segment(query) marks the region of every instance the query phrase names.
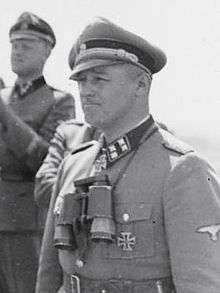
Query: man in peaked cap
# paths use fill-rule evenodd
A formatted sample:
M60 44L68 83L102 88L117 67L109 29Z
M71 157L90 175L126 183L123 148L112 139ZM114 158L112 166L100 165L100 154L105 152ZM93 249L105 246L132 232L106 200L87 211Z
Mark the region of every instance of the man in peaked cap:
M220 289L220 186L214 170L189 146L180 141L171 134L158 126L150 113L148 99L152 75L161 70L167 61L164 53L141 38L104 19L99 19L84 29L71 50L69 62L73 72L71 78L77 81L81 100L87 122L102 132L99 141L92 140L76 147L64 161L60 167L50 205L42 247L36 293L74 292L81 293L97 292L108 293L130 292L141 293L218 293Z
M74 100L72 95L48 86L43 76L43 71L45 63L56 43L54 32L46 22L32 13L24 12L9 31L10 41L12 46L11 55L11 64L13 72L17 75L15 85L11 88L5 88L0 91L0 163L1 169L0 176L1 180L0 189L0 270L1 274L0 283L1 292L16 293L29 293L34 292L38 262L38 255L43 225L41 214L43 211L36 207L33 194L34 184L34 177L44 158L47 153L49 142L53 136L56 128L61 121L66 120L74 116Z
M100 18L99 22L95 22L88 26L80 36L78 40L71 50L69 57L69 65L73 70L73 74L76 74L81 71L103 65L108 65L122 62L134 64L147 72L150 76L155 73L156 73L162 69L166 63L166 56L161 50L140 37L129 32L111 23L104 18Z

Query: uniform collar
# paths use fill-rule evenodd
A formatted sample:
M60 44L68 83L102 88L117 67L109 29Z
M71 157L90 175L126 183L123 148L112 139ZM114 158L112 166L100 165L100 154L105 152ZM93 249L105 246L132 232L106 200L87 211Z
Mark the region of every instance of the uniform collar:
M150 115L143 120L134 128L123 135L119 137L113 141L111 143L107 144L105 138L103 138L103 147L100 155L97 159L97 165L101 164L103 167L103 169L108 166L112 165L121 158L125 156L129 153L134 150L156 130L158 129L152 116Z
M13 92L14 92L14 95L21 99L25 98L25 97L38 89L46 84L46 82L43 76L41 76L36 79L28 81L22 84L17 81L16 81Z

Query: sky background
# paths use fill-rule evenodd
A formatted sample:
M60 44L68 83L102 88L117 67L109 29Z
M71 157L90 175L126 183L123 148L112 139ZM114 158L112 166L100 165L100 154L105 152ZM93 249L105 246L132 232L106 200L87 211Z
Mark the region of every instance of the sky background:
M106 17L127 29L136 33L162 48L166 53L168 60L166 67L154 77L150 97L151 111L157 119L164 122L175 131L176 135L184 138L210 160L220 172L220 82L220 0L138 0L134 1L124 0L21 0L1 0L0 37L0 75L7 85L12 85L16 76L10 71L10 47L8 32L11 26L22 12L30 11L38 15L50 23L54 30L57 38L57 44L48 60L45 70L45 76L49 84L71 92L75 95L78 106L77 89L74 83L68 79L70 74L68 63L68 55L74 41L83 27L96 16L102 16ZM82 119L82 113L78 109L78 117Z

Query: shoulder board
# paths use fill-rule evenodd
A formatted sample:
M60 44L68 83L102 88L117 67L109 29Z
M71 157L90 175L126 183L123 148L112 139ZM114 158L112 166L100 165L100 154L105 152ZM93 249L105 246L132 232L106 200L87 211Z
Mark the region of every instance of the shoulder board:
M192 152L195 150L190 146L187 143L183 142L171 134L166 132L165 136L164 134L163 136L164 140L162 143L163 147L168 150L175 152L181 155L188 154L186 153ZM163 131L163 135L164 133L166 131Z
M52 91L55 96L59 97L65 95L71 95L71 94L63 90L55 88L55 87L48 85L46 86Z
M67 92L57 89L53 89L54 94L60 95L60 94L64 95L62 94L67 94Z
M75 119L68 119L70 120L63 121L62 124L69 125L73 125L82 126L86 124Z
M71 154L72 154L72 155L83 151L91 147L92 145L93 147L93 143L91 141L89 142L83 143L78 145L77 149L74 149Z
M52 86L47 84L47 87L53 91L55 91L62 92L62 91Z

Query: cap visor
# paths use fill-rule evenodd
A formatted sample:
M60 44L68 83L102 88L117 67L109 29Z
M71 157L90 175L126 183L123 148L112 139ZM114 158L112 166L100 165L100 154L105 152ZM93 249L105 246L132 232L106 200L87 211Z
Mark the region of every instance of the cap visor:
M79 73L83 71L87 70L100 66L106 66L116 64L120 62L116 61L103 59L95 59L91 60L90 58L90 60L82 62L75 66L70 77L70 79L72 79L74 80Z

